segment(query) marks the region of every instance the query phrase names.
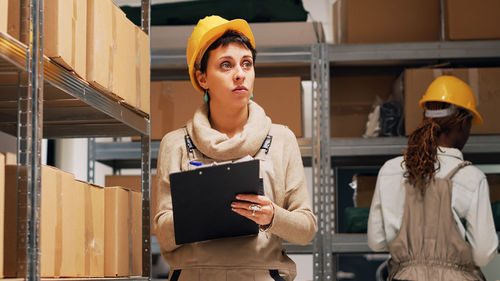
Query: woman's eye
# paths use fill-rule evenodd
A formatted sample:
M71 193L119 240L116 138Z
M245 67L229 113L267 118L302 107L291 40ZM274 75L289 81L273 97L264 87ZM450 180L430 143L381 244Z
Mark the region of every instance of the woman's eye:
M221 63L221 68L226 69L227 69L231 68L231 64L228 62L225 62Z
M252 62L250 61L244 61L242 65L243 65L244 68L248 69L252 67Z

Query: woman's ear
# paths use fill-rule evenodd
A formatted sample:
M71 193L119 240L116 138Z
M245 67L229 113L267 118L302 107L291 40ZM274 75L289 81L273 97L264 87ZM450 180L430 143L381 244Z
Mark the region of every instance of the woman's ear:
M206 78L206 73L203 73L199 70L197 70L196 73L195 73L198 84L204 89L206 89L208 88Z

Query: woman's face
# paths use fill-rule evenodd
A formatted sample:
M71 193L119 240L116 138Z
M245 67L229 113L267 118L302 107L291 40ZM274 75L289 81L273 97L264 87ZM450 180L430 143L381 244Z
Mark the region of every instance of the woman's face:
M251 51L243 45L236 43L230 43L225 46L220 46L209 53L207 64L206 74L197 71L196 76L201 87L209 90L210 102L211 108L216 107L222 109L235 109L247 106L254 86L255 74L252 55Z

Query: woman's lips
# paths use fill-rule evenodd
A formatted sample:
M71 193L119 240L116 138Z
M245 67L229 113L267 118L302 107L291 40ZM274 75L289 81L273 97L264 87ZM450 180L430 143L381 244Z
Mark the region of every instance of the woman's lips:
M232 90L234 94L235 93L239 94L243 93L246 93L248 91L246 87L237 87Z

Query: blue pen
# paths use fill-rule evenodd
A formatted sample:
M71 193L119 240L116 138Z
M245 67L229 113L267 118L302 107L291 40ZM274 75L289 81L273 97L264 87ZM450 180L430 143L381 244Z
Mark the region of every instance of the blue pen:
M195 166L200 166L203 164L201 162L191 161L190 160L189 164Z

